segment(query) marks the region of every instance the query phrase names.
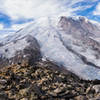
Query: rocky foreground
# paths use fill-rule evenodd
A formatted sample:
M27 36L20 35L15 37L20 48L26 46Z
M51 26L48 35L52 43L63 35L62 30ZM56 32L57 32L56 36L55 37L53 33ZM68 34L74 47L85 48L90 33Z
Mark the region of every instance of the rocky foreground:
M0 71L0 100L99 100L100 98L100 88L99 81L84 81L79 79L78 77L71 73L67 71L66 70L66 74L62 73L61 70L58 69L58 66L48 61L41 61L31 66L30 66L26 63L13 65L8 67L2 68Z

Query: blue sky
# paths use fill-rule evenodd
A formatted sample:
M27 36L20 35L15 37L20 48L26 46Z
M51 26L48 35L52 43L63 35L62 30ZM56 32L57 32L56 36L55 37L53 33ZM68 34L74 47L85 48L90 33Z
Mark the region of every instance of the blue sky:
M100 2L99 0L98 1L92 2L81 2L77 4L73 5L76 6L81 5L79 6L84 5L85 5L85 6L89 4L90 6L91 4L91 7L86 9L82 11L79 10L75 12L76 14L76 15L88 17L86 18L100 22L100 15L95 15L94 13L97 9L97 7ZM91 1L92 1L93 0L91 0Z
M37 18L46 16L57 15L74 16L84 16L88 18L89 19L94 20L100 22L100 0L36 0L38 1L34 0L0 0L0 31L3 30L17 30L19 29L28 23L32 21Z

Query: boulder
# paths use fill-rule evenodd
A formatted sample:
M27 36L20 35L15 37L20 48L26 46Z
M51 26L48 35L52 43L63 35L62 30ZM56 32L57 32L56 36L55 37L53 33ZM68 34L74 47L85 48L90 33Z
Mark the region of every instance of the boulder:
M93 88L94 89L96 93L100 93L100 85L94 85Z

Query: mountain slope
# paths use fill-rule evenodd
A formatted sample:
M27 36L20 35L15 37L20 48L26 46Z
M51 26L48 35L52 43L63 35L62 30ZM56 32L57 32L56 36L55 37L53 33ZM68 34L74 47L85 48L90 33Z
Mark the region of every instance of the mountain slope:
M56 18L41 18L33 22L33 23L26 27L20 30L13 35L10 36L2 40L0 44L4 45L0 47L0 53L3 54L2 52L2 48L6 47L6 44L9 44L15 41L20 41L20 39L23 46L27 47L25 46L27 44L24 40L24 43L25 45L23 45L23 38L29 35L35 38L38 42L37 46L38 45L40 45L40 48L42 56L45 58L55 62L59 65L65 66L64 67L68 70L69 70L73 72L79 76L84 79L88 79L92 80L96 79L100 79L100 38L100 30L98 26L94 24L82 17L76 18L78 19L62 17L60 19L55 17ZM6 53L4 53L4 57L8 59L11 59L7 57L9 57L9 52L7 56ZM17 50L15 49L13 56L15 56ZM17 44L15 44L13 45L17 47ZM12 46L11 47L7 47L7 48L11 48ZM21 44L19 47L20 48ZM2 58L1 61L2 63Z

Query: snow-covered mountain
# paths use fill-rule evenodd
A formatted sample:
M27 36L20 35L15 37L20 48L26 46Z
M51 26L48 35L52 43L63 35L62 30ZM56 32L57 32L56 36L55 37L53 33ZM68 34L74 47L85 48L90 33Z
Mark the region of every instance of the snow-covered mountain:
M94 80L95 79L100 79L100 29L98 25L91 23L92 22L83 17L74 18L68 17L70 18L64 17L59 17L61 18L53 17L54 18L44 17L46 18L41 18L37 20L36 20L26 27L20 30L14 34L8 36L0 41L0 65L3 66L21 61L25 58L25 60L30 60L30 58L35 60L35 59L39 60L41 58L41 54L43 58L48 59L52 61L57 63L57 64L65 67L66 69L71 71L80 77L86 79ZM5 63L6 61L6 65Z

